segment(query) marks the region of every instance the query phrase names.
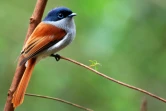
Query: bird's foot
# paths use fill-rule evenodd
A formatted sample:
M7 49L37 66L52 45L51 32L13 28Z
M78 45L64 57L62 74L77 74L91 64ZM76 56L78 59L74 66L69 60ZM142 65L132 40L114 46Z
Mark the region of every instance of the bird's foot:
M61 58L59 54L51 54L50 56L55 58L57 62L58 61L61 59Z

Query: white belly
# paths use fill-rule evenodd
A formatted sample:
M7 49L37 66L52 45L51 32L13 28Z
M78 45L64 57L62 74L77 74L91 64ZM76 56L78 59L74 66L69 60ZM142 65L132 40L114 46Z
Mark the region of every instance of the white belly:
M74 36L71 32L71 34L68 34L60 41L46 50L46 53L52 54L57 52L62 49L68 45L74 40L75 36L75 34Z

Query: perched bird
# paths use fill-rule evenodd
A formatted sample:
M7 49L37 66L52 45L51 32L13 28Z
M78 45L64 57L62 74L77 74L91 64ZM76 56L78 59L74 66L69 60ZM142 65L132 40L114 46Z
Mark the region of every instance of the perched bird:
M21 56L22 54L23 58L19 64L20 66L25 64L26 68L24 73L18 86L15 92L14 91L12 102L14 107L16 107L20 105L23 101L24 99L24 95L30 79L32 73L35 65L37 62L38 61L43 58L51 55L57 52L65 47L71 43L75 37L76 31L75 25L74 21L73 16L76 16L76 13L73 13L70 9L63 7L59 7L51 10L44 19L35 29L31 35L26 42L24 46L22 51L21 52Z

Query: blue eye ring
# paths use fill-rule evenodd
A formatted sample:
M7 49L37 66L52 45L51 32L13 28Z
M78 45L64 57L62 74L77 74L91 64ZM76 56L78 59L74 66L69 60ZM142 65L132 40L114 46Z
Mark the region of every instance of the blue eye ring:
M59 13L58 15L58 19L59 17L60 19L65 17L64 16L62 13Z

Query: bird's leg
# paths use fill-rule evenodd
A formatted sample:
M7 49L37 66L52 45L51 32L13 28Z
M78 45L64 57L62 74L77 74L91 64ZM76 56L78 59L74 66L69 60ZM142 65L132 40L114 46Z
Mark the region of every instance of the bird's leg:
M60 56L59 54L51 54L50 56L55 58L57 62L58 61L59 61L61 57Z

